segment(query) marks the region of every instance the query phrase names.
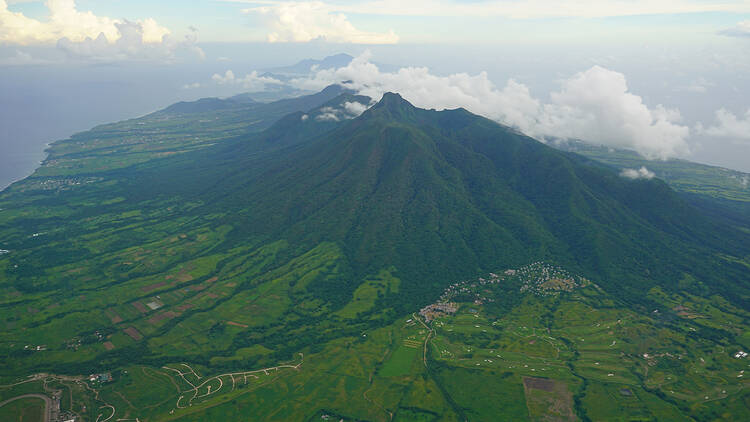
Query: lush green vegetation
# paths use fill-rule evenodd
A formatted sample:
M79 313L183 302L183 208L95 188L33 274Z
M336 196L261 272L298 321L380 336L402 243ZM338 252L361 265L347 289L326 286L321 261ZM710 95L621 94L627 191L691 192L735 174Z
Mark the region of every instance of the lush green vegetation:
M62 407L91 422L109 415L144 420L304 420L497 420L497 414L512 420L618 420L739 420L749 416L743 371L747 361L732 354L750 348L747 307L750 300L750 234L737 229L737 218L689 205L660 180L629 181L603 165L553 149L464 110L437 112L416 109L392 93L355 120L318 118L347 102L369 100L330 88L317 95L267 104L217 100L178 105L140 119L103 126L51 146L49 160L32 176L0 193L0 397L9 398L28 392L62 391ZM416 313L443 295L458 304L458 312L426 321ZM460 283L492 270L496 282ZM111 374L112 381L88 378L99 373Z

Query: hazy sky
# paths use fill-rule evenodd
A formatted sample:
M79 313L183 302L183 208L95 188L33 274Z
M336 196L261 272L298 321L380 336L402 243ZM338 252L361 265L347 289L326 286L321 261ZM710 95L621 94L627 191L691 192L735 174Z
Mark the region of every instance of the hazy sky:
M0 0L0 152L38 151L41 144L102 122L137 116L178 100L262 90L281 81L262 76L261 69L342 52L358 57L344 68L312 72L291 82L296 88L315 89L348 79L351 87L374 98L392 89L419 106L431 108L462 107L513 126L541 139L555 135L634 149L651 158L679 157L750 171L750 1L714 0L590 0L580 1L526 0L486 1L322 1L318 2L175 0L52 0L46 1Z

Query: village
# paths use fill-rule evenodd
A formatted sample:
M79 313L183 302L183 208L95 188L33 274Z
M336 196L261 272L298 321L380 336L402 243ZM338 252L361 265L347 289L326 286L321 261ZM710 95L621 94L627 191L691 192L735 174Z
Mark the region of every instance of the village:
M556 295L562 292L570 292L577 288L592 284L585 278L572 275L564 269L539 261L517 269L506 269L501 275L491 272L485 277L480 277L475 280L456 282L449 285L443 292L437 301L421 309L418 313L428 322L440 316L453 314L458 311L458 306L455 302L473 302L476 306L496 301L491 294L496 292L488 288L502 284L508 284L512 281L521 282L520 292L529 292L539 296L549 296Z

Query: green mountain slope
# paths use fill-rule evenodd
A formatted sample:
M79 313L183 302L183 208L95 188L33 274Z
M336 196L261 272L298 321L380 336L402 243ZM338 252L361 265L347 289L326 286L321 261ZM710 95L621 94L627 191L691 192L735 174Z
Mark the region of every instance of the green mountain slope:
M677 159L665 160L647 160L633 151L594 146L577 141L568 141L552 144L566 151L571 151L611 166L617 169L646 167L658 177L666 182L690 203L712 217L727 220L739 230L750 233L750 175L739 171Z
M0 401L28 392L64 389L77 397L63 404L86 421L108 416L145 420L238 420L251 413L261 420L319 420L324 416L347 420L497 420L498 411L510 420L537 420L549 413L566 420L627 417L645 420L743 418L747 413L743 360L732 355L750 347L748 305L750 243L748 234L733 228L732 221L697 210L660 180L627 180L610 167L574 154L558 151L505 127L460 109L438 112L418 109L391 93L359 116L346 112L348 103L368 104L369 99L330 88L317 95L268 104L184 114L164 111L136 120L104 126L54 145L46 163L32 176L0 194L0 354ZM451 303L452 312L417 314L426 305ZM112 382L80 377L99 372L112 374ZM600 406L604 396L621 406L619 412ZM483 390L491 400L466 393Z
M673 286L687 273L722 292L732 291L736 300L747 300L745 267L720 259L715 253L747 254L747 237L707 219L687 205L660 180L631 181L575 157L567 156L506 128L462 110L431 112L417 109L391 93L363 115L321 136L320 131L284 124L298 137L287 147L265 154L251 153L261 140L231 142L213 155L203 153L154 172L142 171L136 184L154 188L148 195L171 191L208 204L206 210L230 210L233 219L248 222L235 229L248 238L284 239L309 247L326 240L341 245L357 278L394 264L408 281L402 289L413 294L442 288L445 279L465 277L498 265L519 265L539 259L554 260L589 275L608 280L605 286L633 299L644 289L655 284ZM356 281L347 287L335 289L343 302L357 285ZM287 139L271 131L265 139ZM180 174L178 178L164 179L164 172Z

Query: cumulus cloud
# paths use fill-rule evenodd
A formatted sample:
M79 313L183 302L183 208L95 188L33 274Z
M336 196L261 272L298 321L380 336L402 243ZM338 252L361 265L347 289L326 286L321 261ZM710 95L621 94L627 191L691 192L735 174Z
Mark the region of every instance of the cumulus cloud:
M336 12L334 7L319 1L312 2L286 2L244 9L243 12L249 14L258 14L263 17L270 31L267 36L268 42L307 42L315 40L322 40L335 43L376 44L393 44L398 42L398 36L392 31L385 33L368 32L357 29L343 13Z
M747 110L744 116L738 116L731 112L723 108L715 111L715 124L709 127L705 127L701 124L698 124L697 129L698 132L711 136L730 138L743 141L750 141L750 109Z
M11 12L5 0L0 0L0 42L14 45L48 44L54 43L61 39L65 38L72 42L82 42L88 39L96 39L102 34L108 42L113 43L123 36L118 25L124 21L95 15L90 11L82 12L77 10L74 0L47 0L46 5L49 10L49 19L45 22L27 17L21 13ZM140 27L143 43L160 43L169 32L167 28L161 26L154 20L149 18L135 23Z
M177 42L165 35L160 43L147 42L147 30L142 23L125 21L114 24L118 31L119 37L112 43L103 32L95 38L88 37L81 41L75 41L65 37L57 41L57 47L71 57L107 61L131 59L157 60L164 59L171 59L179 49L185 49L194 53L200 58L204 57L203 51L195 44L196 38L193 34L187 36L183 41Z
M419 67L402 68L395 72L382 72L370 61L370 53L364 53L344 67L317 71L312 77L295 79L290 82L301 89L320 89L332 83L339 83L364 95L378 100L387 91L397 92L418 107L442 109L462 107L508 125L536 138L556 137L580 139L613 147L630 148L649 158L665 158L685 154L688 150L686 139L690 132L689 128L680 124L680 112L660 106L650 107L643 103L642 98L630 92L623 74L598 66L593 67L562 82L560 90L550 94L550 100L545 102L533 96L526 85L510 79L501 89L494 85L485 72L474 75L463 73L441 76L433 74L427 68Z
M746 20L738 23L732 28L727 29L720 31L720 34L729 36L742 37L750 37L750 20Z
M636 179L644 179L648 180L654 178L655 174L644 166L640 167L642 168L636 169L623 169L620 174L621 176L626 178L635 180Z
M236 77L232 70L228 70L223 74L215 74L211 77L213 81L221 85L238 85L248 90L261 91L265 90L268 85L283 85L284 82L269 76L262 76L257 71L253 71L243 77Z
M28 17L23 14L10 11L6 0L0 0L0 44L16 45L21 46L55 44L70 57L107 61L127 59L172 59L178 50L183 49L190 51L201 58L205 57L203 52L197 45L197 31L193 28L183 41L170 38L170 31L156 22L153 18L131 21L98 16L90 11L82 12L76 8L75 0L49 0L45 3L49 11L49 19L42 21Z

